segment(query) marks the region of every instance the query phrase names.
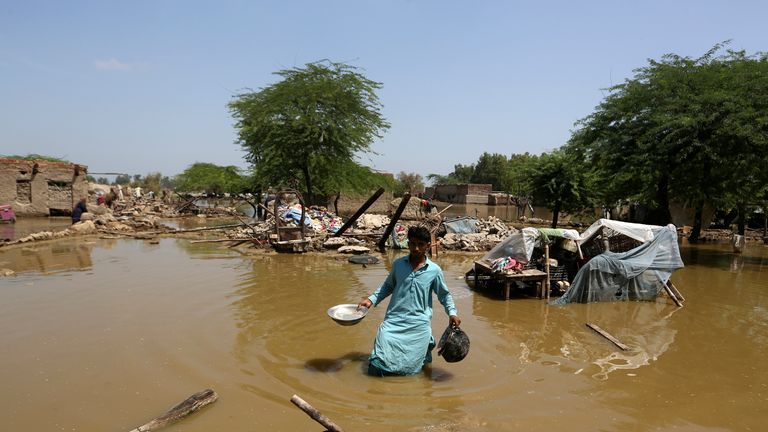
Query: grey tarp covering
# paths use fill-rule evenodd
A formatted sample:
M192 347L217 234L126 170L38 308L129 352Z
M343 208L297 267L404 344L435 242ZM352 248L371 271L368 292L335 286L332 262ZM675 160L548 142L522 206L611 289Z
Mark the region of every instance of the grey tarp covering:
M684 266L679 252L676 227L671 224L656 232L653 239L629 251L622 253L605 252L593 258L579 270L570 287L562 297L553 301L552 304L565 304L575 302L585 303L603 301L626 300L654 300L674 271Z
M448 233L467 234L475 233L478 231L477 228L478 220L473 218L465 217L459 217L459 218L444 221L443 223Z

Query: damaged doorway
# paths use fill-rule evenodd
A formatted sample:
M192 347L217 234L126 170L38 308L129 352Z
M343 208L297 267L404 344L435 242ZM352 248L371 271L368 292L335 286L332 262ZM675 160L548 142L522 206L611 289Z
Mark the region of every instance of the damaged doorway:
M30 180L17 180L16 202L20 204L31 204L32 200L31 188L31 184Z
M48 180L48 201L47 205L49 210L49 215L51 216L70 215L73 206L72 195L72 182L54 181Z

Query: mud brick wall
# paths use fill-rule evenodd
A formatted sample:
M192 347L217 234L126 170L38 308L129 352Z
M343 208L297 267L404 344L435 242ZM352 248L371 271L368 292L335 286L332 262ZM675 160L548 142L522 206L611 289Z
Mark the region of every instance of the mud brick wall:
M0 158L0 204L11 204L15 212L19 215L28 215L45 216L50 215L52 210L59 213L65 213L70 212L76 201L81 197L87 197L88 185L86 180L87 172L87 166L62 162L51 162L40 160L31 161L5 158Z

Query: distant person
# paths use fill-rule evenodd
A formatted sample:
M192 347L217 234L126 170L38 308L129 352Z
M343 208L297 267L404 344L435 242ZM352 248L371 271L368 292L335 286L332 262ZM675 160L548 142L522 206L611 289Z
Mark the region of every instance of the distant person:
M80 222L82 214L87 212L87 199L84 197L82 197L72 210L72 224Z
M117 197L117 195L114 188L111 188L109 192L107 194L105 198L105 205L111 209Z
M461 323L452 297L445 282L442 270L438 265L427 258L426 253L430 246L431 236L429 230L422 226L413 226L408 229L409 255L398 258L392 263L392 269L383 284L372 294L360 302L357 306L368 308L381 303L386 297L391 296L383 321L378 330L369 360L368 374L374 376L397 375L409 375L419 373L425 364L432 361L431 351L435 346L435 341L431 331L433 292L449 317L449 325L456 329Z

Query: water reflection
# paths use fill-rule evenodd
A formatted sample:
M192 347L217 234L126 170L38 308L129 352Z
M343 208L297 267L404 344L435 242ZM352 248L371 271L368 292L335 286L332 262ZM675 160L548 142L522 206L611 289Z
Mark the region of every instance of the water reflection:
M768 418L764 411L768 372L760 366L768 354L768 280L765 276L766 249L748 247L736 267L728 245L685 246L682 250L686 266L672 277L688 301L681 310L668 301L608 303L554 307L532 297L507 301L468 290L462 276L477 256L449 254L438 257L472 343L468 358L452 365L439 358L419 376L378 379L365 375L366 361L385 308L373 308L361 323L345 328L326 316L328 306L356 301L383 282L395 253L365 268L329 254L284 255L233 251L220 245L163 239L157 246L134 240L77 240L0 250L0 262L23 266L21 277L0 279L0 382L12 391L0 394L0 417L8 430L128 430L194 391L211 386L222 396L218 404L178 426L192 430L248 430L257 422L268 430L305 430L314 424L287 401L296 393L347 429L424 431L615 430L623 426L648 430L759 430ZM631 347L624 353L584 324L595 323ZM448 321L443 311L436 307L432 334L440 335Z
M19 274L28 272L51 273L73 271L83 271L91 269L93 264L91 257L95 242L85 242L79 239L75 241L61 241L47 242L25 246L8 247L0 256L0 267L9 268Z
M33 233L43 231L61 231L71 227L71 218L67 217L22 217L17 219L15 224L4 223L0 223L0 241L4 240L13 241Z

